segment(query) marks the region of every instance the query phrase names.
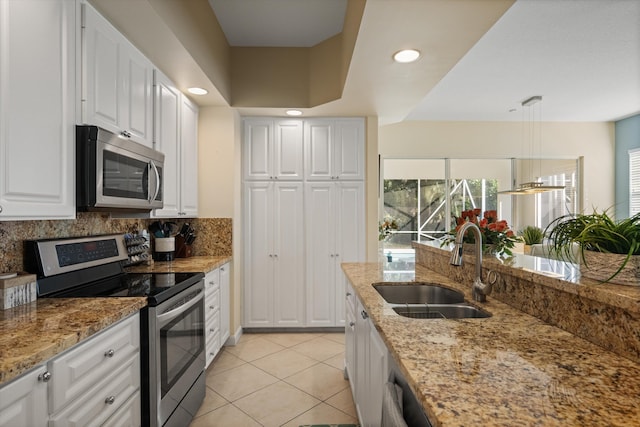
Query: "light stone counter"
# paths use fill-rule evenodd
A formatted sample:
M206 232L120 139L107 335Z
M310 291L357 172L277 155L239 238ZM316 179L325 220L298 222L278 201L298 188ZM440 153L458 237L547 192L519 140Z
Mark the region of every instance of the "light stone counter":
M115 323L137 312L146 305L146 298L130 297L121 298L64 298L39 299L35 302L6 310L0 310L0 386L64 351Z
M412 388L434 426L636 426L640 424L640 364L610 352L592 343L513 308L489 296L486 303L476 304L492 314L491 318L458 320L432 319L411 319L397 315L385 302L370 284L386 279L382 264L370 263L345 263L342 268L365 307L372 321ZM414 279L437 282L464 292L467 300L471 302L471 289L417 264ZM389 274L396 281L413 279L413 274Z
M227 262L231 261L232 256L196 256L187 258L178 258L170 262L159 262L157 261L150 265L139 265L127 268L127 272L138 273L163 273L186 272L200 272L207 273L221 266Z

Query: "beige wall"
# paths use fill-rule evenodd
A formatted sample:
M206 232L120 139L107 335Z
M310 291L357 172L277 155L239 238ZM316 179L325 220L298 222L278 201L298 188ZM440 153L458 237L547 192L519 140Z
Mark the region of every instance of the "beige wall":
M495 158L528 157L528 147L523 148L522 137L522 125L518 122L440 122L411 121L379 127L379 150L382 157L395 158L443 157L456 158ZM595 207L600 210L612 207L614 203L614 151L615 139L614 124L609 122L595 123L572 123L544 122L542 126L541 156L545 158L577 158L584 155L584 208L588 211Z
M233 265L231 279L231 330L232 336L241 325L241 294L242 290L241 249L242 238L240 209L241 203L241 120L239 114L233 109L226 107L208 107L200 109L199 118L198 150L199 154L198 172L199 190L199 218L233 218Z

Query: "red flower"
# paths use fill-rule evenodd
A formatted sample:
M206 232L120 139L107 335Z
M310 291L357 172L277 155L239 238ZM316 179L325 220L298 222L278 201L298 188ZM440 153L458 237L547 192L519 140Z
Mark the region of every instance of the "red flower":
M495 222L497 219L497 211L495 210L489 210L484 212L484 218L485 218L490 222Z

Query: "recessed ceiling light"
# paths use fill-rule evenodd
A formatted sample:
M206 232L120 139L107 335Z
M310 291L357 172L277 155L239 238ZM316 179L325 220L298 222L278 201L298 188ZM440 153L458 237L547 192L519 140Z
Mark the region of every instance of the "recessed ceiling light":
M397 62L402 63L408 63L412 62L416 60L420 57L420 51L413 49L406 49L397 52L393 55L393 59Z
M302 111L294 109L288 109L290 110L286 110L286 114L290 116L300 116L303 114Z
M209 92L206 89L198 87L191 87L187 89L189 93L196 95L205 95Z

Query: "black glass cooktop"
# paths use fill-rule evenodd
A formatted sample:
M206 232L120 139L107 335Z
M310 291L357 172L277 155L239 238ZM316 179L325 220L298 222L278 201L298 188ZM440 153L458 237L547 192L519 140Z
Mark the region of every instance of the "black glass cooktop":
M156 305L196 283L205 277L203 273L125 273L105 278L87 283L82 285L48 294L46 297L59 298L94 297L148 297L148 305Z

